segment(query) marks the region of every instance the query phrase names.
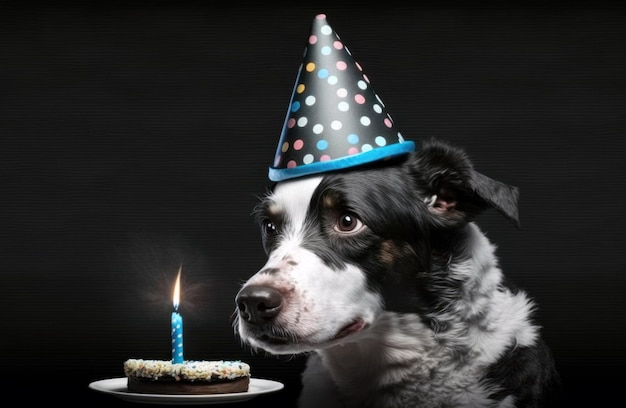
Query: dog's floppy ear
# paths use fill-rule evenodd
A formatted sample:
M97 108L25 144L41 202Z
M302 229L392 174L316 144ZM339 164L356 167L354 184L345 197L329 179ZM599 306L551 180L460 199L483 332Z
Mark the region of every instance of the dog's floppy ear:
M519 192L518 188L492 179L474 170L468 184L474 191L481 198L492 207L496 209L510 221L515 227L519 228L520 226L518 211L518 206Z
M420 178L428 196L425 200L426 205L437 221L449 225L453 225L469 221L474 217L487 208L494 208L507 218L515 227L519 228L518 205L519 192L517 188L492 179L474 170L472 164L464 151L460 149L439 141L432 140L423 143L416 165L413 169L418 173L414 175Z

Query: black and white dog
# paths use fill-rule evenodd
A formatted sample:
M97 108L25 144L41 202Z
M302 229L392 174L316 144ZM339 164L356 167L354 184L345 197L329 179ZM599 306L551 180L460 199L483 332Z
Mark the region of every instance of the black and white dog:
M340 407L406 408L411 407L554 407L553 396L559 382L550 351L540 338L539 327L530 320L535 305L523 291L513 291L505 286L494 247L472 219L486 208L495 208L518 227L517 189L477 173L463 150L438 141L424 142L419 152L368 166L279 182L254 211L260 223L268 262L244 284L236 297L235 329L244 344L276 355L310 353L302 379L301 407L331 408Z

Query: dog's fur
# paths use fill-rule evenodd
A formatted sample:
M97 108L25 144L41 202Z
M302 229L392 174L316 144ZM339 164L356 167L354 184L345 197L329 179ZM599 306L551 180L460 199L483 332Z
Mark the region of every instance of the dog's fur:
M243 285L236 298L237 307L234 326L243 343L276 355L310 353L302 379L303 387L299 402L301 407L371 407L375 408L440 407L554 407L554 391L559 382L550 351L540 338L539 328L530 319L535 306L525 293L506 288L494 247L473 220L482 210L493 207L518 227L517 189L476 172L464 151L443 142L428 141L414 154L364 167L280 182L269 192L255 212L262 229L268 262Z

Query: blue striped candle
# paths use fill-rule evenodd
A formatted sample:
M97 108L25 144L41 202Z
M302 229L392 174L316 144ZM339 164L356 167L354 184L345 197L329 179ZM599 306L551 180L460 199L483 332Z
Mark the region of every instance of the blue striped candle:
M171 323L172 331L171 329L172 347L172 364L182 364L184 360L183 353L183 325L182 316L178 313L178 309L180 298L180 278L182 270L182 264L179 269L174 291L173 302L174 309L171 318Z

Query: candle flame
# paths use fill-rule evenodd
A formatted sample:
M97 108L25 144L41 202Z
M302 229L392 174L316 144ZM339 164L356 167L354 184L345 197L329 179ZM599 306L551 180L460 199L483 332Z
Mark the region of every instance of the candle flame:
M182 269L182 264L179 268L173 294L173 304L175 309L177 310L179 305L180 299L180 281Z

